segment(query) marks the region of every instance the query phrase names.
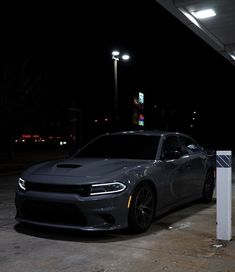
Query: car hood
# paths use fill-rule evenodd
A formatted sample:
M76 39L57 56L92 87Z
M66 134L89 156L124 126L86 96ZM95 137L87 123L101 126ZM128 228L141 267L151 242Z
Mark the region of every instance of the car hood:
M73 158L61 161L56 161L48 162L36 165L30 168L24 173L23 177L32 181L38 181L47 182L47 180L51 182L54 180L59 183L63 182L71 182L76 181L76 183L80 183L79 181L87 183L88 181L92 182L95 180L103 180L116 177L123 174L136 167L140 168L144 165L148 164L150 161L142 160L118 159L104 159Z

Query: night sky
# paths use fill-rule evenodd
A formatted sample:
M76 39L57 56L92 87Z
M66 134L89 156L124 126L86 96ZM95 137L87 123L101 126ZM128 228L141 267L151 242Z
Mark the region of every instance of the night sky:
M18 78L23 64L27 60L22 77L25 85L36 82L28 93L23 93L12 112L14 135L27 132L69 134L69 108L73 107L82 110L83 130L85 138L111 130L114 113L114 87L112 50L116 49L130 54L130 62L118 62L118 78L119 106L121 121L121 128L126 129L131 128L132 108L133 97L139 90L145 94L145 108L146 128L175 130L188 133L206 144L229 148L233 146L232 139L232 95L235 70L231 64L153 0L145 1L110 1L83 1L65 1L52 4L35 3L1 6L1 83L7 70ZM197 110L197 117L193 129L190 128L192 113ZM20 80L15 79L11 97L19 85ZM104 123L104 118L108 118L108 123ZM97 118L98 124L94 123Z

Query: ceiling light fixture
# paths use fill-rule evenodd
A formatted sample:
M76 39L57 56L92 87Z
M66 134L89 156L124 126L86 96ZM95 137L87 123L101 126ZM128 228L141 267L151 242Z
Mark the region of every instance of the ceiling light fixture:
M191 15L187 10L183 8L179 8L180 12L181 12L195 25L199 28L201 29L201 27L197 21L193 15L192 17L192 13Z
M235 61L235 55L231 54L229 54L234 61Z
M206 10L194 11L196 12L191 12L194 17L198 19L204 19L209 18L215 16L216 16L216 14L214 10L212 9L204 9Z

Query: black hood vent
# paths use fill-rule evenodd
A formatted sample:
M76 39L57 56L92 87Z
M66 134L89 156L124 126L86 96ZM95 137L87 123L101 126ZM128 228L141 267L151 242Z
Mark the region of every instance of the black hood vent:
M56 166L59 168L78 168L82 166L78 164L77 164L57 164Z

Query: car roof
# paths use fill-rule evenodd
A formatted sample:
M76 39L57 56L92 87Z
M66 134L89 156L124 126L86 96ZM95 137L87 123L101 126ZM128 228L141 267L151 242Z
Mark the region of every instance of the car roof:
M130 131L123 131L112 133L108 133L105 135L144 135L149 136L147 135L156 136L173 135L185 135L177 132L171 132L155 130L132 130Z

